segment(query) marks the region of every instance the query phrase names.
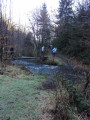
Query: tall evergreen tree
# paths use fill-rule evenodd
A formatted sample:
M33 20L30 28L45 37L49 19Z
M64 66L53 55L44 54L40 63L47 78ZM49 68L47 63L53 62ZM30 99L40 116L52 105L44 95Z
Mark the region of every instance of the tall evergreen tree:
M57 18L57 23L58 27L56 29L56 36L59 37L60 36L60 32L65 31L63 32L67 31L68 27L70 27L70 24L73 23L73 11L72 6L73 4L73 0L60 0L59 3L58 13Z
M73 0L60 0L59 3L58 16L59 19L64 21L65 22L70 22L72 17L73 17L73 9L72 11Z
M39 28L39 32L40 40L43 45L47 46L47 45L50 41L50 20L47 10L46 4L45 3L42 5L42 9L40 11L40 15L38 19Z
M61 47L58 48L62 49L66 48L66 45L67 47L71 38L71 36L70 31L71 33L70 29L71 31L71 26L73 22L73 11L72 7L73 3L73 0L60 0L59 2L59 6L57 18L58 23L57 21L56 35L58 40L56 41L60 43L57 45Z
M54 45L56 45L57 48L65 54L67 54L71 56L73 56L77 58L79 59L77 60L81 60L84 62L82 63L90 64L90 1L88 0L86 0L82 3L84 4L79 4L77 11L78 10L74 15L75 15L73 19L72 13L73 13L71 6L73 4L68 4L70 3L66 4L70 6L66 7L65 6L67 1L71 3L73 1L69 0L61 0L59 6L60 4L58 14L58 19L59 23L58 21L57 32L56 31L57 35L57 38L53 41ZM68 13L66 16L66 12ZM67 8L69 9L66 9Z
M79 4L79 8L77 9L78 13L77 17L79 22L83 22L84 23L86 21L90 21L90 1L88 0L86 0L82 3L84 4Z

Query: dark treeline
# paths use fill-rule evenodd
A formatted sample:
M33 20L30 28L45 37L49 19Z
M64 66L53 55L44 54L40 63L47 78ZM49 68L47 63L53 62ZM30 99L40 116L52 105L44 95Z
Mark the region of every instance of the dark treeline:
M8 40L9 40L8 44L11 45L15 46L15 50L17 55L35 56L39 56L40 54L40 47L44 45L45 47L46 52L47 52L47 48L49 44L53 44L53 46L57 47L60 52L61 53L74 57L79 60L86 64L90 64L90 1L88 0L86 0L82 3L78 3L78 4L75 9L76 10L73 10L74 2L73 0L60 0L59 3L58 14L54 13L52 14L56 15L56 20L54 20L54 24L50 18L50 17L48 13L46 4L45 3L43 4L42 5L40 9L36 9L33 13L32 11L32 17L28 14L29 25L30 31L27 33L19 27L18 27L12 23L11 22L8 18L8 21L3 14L2 9L4 7L0 7L0 35L1 39L3 34L5 36L7 35L9 36ZM0 1L0 6L2 6L2 4ZM1 43L0 41L0 45L1 47Z
M73 0L61 0L59 3L59 7L58 11L57 20L58 20L56 30L56 37L53 41L53 44L63 53L76 58L86 64L90 64L90 1L88 0L84 0L86 1L81 4L79 3L75 11L73 11Z
M3 9L5 9L4 6L7 7L2 3L4 2L0 0L0 60L2 61L4 59L10 58L10 49L14 48L13 49L18 56L19 54L20 53L22 48L23 48L24 39L26 35L23 31L22 33L22 29L21 31L19 27L18 29L15 24L14 26L14 23L11 22L11 18L8 18L7 20L6 14L6 10L4 14L3 10L4 11ZM21 45L20 43L21 41ZM11 12L10 13L11 15Z
M75 10L73 10L74 4L74 0L60 0L59 3L58 13L56 16L57 21L54 21L54 25L51 21L48 13L46 4L44 3L41 8L32 13L32 19L30 16L29 19L30 24L32 31L32 36L28 39L32 38L31 46L30 44L31 47L33 43L34 49L34 55L39 55L40 47L43 45L47 48L49 44L53 44L53 46L57 47L59 51L63 53L64 54L68 55L83 62L85 64L90 64L90 2L89 0L85 0L85 1L81 3L76 3L79 5L75 6ZM31 41L30 39L29 43Z
M9 20L4 19L3 16L0 18L0 58L2 58L6 53L8 57L10 53L8 52L10 52L10 48L12 48L13 47L16 54L19 55L19 53L21 53L23 48L24 40L26 36L27 35L23 32L21 31L23 30L17 29L16 28L13 24L9 22Z
M41 8L32 13L32 19L30 16L28 19L30 23L29 28L30 26L30 31L27 32L24 28L24 30L22 30L20 25L15 25L15 24L11 22L11 18L7 19L5 17L2 11L3 11L2 8L3 4L0 0L1 9L0 10L0 38L1 36L0 41L1 41L1 38L3 42L1 42L0 43L0 48L3 53L1 54L7 54L7 53L10 49L10 47L13 47L15 51L15 54L18 56L24 55L27 56L39 56L40 51L40 47L43 45L47 47L50 42L50 20L47 9L46 4L44 3ZM5 44L6 46L5 36L9 36L7 37L8 41L7 39L8 43L7 41L8 47L7 45L7 49L5 52L4 48L6 48ZM10 13L11 15L11 12Z

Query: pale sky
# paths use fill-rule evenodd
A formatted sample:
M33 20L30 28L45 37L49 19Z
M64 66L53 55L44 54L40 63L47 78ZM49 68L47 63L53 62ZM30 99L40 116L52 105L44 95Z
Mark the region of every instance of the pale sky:
M45 2L47 6L47 9L49 13L53 10L57 10L59 5L59 0L11 0L11 4L12 2L11 7L11 17L13 21L15 24L19 24L20 22L20 24L25 26L26 25L28 24L28 19L27 15L28 13L33 11L34 9L39 8L43 5L41 4ZM9 11L10 5L10 0L4 0L7 1L8 4L7 9L7 13L9 16L7 17L10 17L9 12L10 14L10 9Z
M50 14L54 13L52 11L56 10L56 12L59 6L59 0L0 0L3 2L4 2L4 6L3 11L7 11L8 18L12 17L11 18L14 24L18 24L22 25L26 27L29 23L27 14L30 12L32 12L34 9L39 8L41 7L44 2L46 3L48 12ZM11 17L10 14L10 7L11 7ZM79 0L74 0L77 1L81 1ZM11 1L11 6L10 5L10 1ZM5 5L6 5L6 9L5 10ZM7 3L7 6L6 4Z

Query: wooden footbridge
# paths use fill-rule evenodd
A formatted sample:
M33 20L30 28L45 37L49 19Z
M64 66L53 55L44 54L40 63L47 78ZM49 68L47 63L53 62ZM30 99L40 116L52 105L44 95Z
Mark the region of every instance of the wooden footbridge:
M31 57L21 56L23 57L18 57L14 59L17 60L17 59L20 60L47 60L49 58L45 56L37 57Z

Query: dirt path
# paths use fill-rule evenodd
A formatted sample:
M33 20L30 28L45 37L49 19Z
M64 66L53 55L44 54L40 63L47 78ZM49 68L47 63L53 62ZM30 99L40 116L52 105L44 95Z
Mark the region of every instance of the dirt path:
M64 65L59 67L61 67L61 72L60 72L62 76L64 76L66 78L75 81L73 80L80 82L80 81L85 79L85 77L84 73L87 73L87 75L89 71L90 73L90 69L86 69L86 66L82 65L67 58L59 54L57 54L56 57L61 60L64 64Z
M73 58L67 58L67 56L62 55L58 53L57 53L56 57L63 61L64 64L70 67L75 68L79 68L84 70L88 69L86 70L90 70L90 66L83 64L82 63L78 61Z

